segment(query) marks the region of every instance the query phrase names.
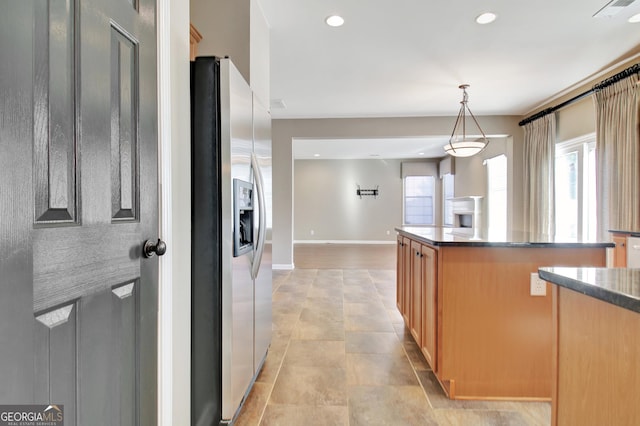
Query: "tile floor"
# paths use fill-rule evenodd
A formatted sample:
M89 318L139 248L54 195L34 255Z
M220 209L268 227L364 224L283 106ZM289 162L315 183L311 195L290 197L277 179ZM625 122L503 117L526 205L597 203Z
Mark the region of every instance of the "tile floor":
M366 269L297 269L292 271L274 271L273 316L273 341L264 366L235 424L240 425L367 425L536 425L550 425L550 403L529 402L455 401L447 399L405 327L395 305L395 271Z

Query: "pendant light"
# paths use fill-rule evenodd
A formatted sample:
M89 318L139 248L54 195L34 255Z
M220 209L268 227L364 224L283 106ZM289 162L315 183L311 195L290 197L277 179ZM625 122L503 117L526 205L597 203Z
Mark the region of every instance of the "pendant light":
M463 84L458 87L463 90L463 100L460 102L461 106L448 145L444 147L446 153L452 156L459 157L469 157L477 154L486 148L489 142L473 114L468 107L468 96L466 90L469 86L468 84ZM481 138L467 137L466 132L466 113L467 111L482 136ZM462 133L461 135L459 127L461 127Z

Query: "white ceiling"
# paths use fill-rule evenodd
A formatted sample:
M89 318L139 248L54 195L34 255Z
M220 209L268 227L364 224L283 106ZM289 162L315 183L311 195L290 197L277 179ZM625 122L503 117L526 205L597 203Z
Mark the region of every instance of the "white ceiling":
M293 158L298 159L379 159L424 158L441 157L445 154L442 148L447 138L430 137L414 138L403 137L405 138L349 139L306 139L296 138L293 142Z
M475 115L525 115L562 91L589 78L640 46L640 25L626 22L630 16L640 12L640 0L623 9L614 17L593 17L609 0L540 0L527 2L508 0L259 0L270 27L271 71L271 99L282 99L287 108L272 108L272 118L432 116L454 116L457 112L461 97L460 84L469 83L469 106ZM475 17L486 10L499 15L494 23L486 25L475 24ZM344 26L332 29L323 22L331 14L341 14L345 20Z
M448 143L449 136L409 137L387 138L331 139L320 139L294 138L293 143L293 158L298 159L396 159L419 158L437 158L445 156L443 146ZM492 135L490 140L496 140L507 135Z

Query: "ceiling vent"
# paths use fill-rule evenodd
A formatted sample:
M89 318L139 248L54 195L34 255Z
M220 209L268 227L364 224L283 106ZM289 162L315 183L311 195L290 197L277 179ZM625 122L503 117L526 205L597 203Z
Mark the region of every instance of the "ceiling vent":
M592 17L613 17L623 9L632 4L636 0L612 0L606 4L599 10Z
M271 109L286 109L286 106L283 100L281 99L271 99L270 104Z

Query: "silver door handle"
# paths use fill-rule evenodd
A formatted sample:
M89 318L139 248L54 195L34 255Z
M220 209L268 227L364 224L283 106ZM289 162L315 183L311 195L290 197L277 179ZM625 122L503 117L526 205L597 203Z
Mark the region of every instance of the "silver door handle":
M264 249L266 233L266 222L264 192L264 186L262 174L255 153L252 153L251 158L251 162L254 174L257 192L259 217L258 234L256 244L256 249L252 264L251 273L253 280L257 277Z

